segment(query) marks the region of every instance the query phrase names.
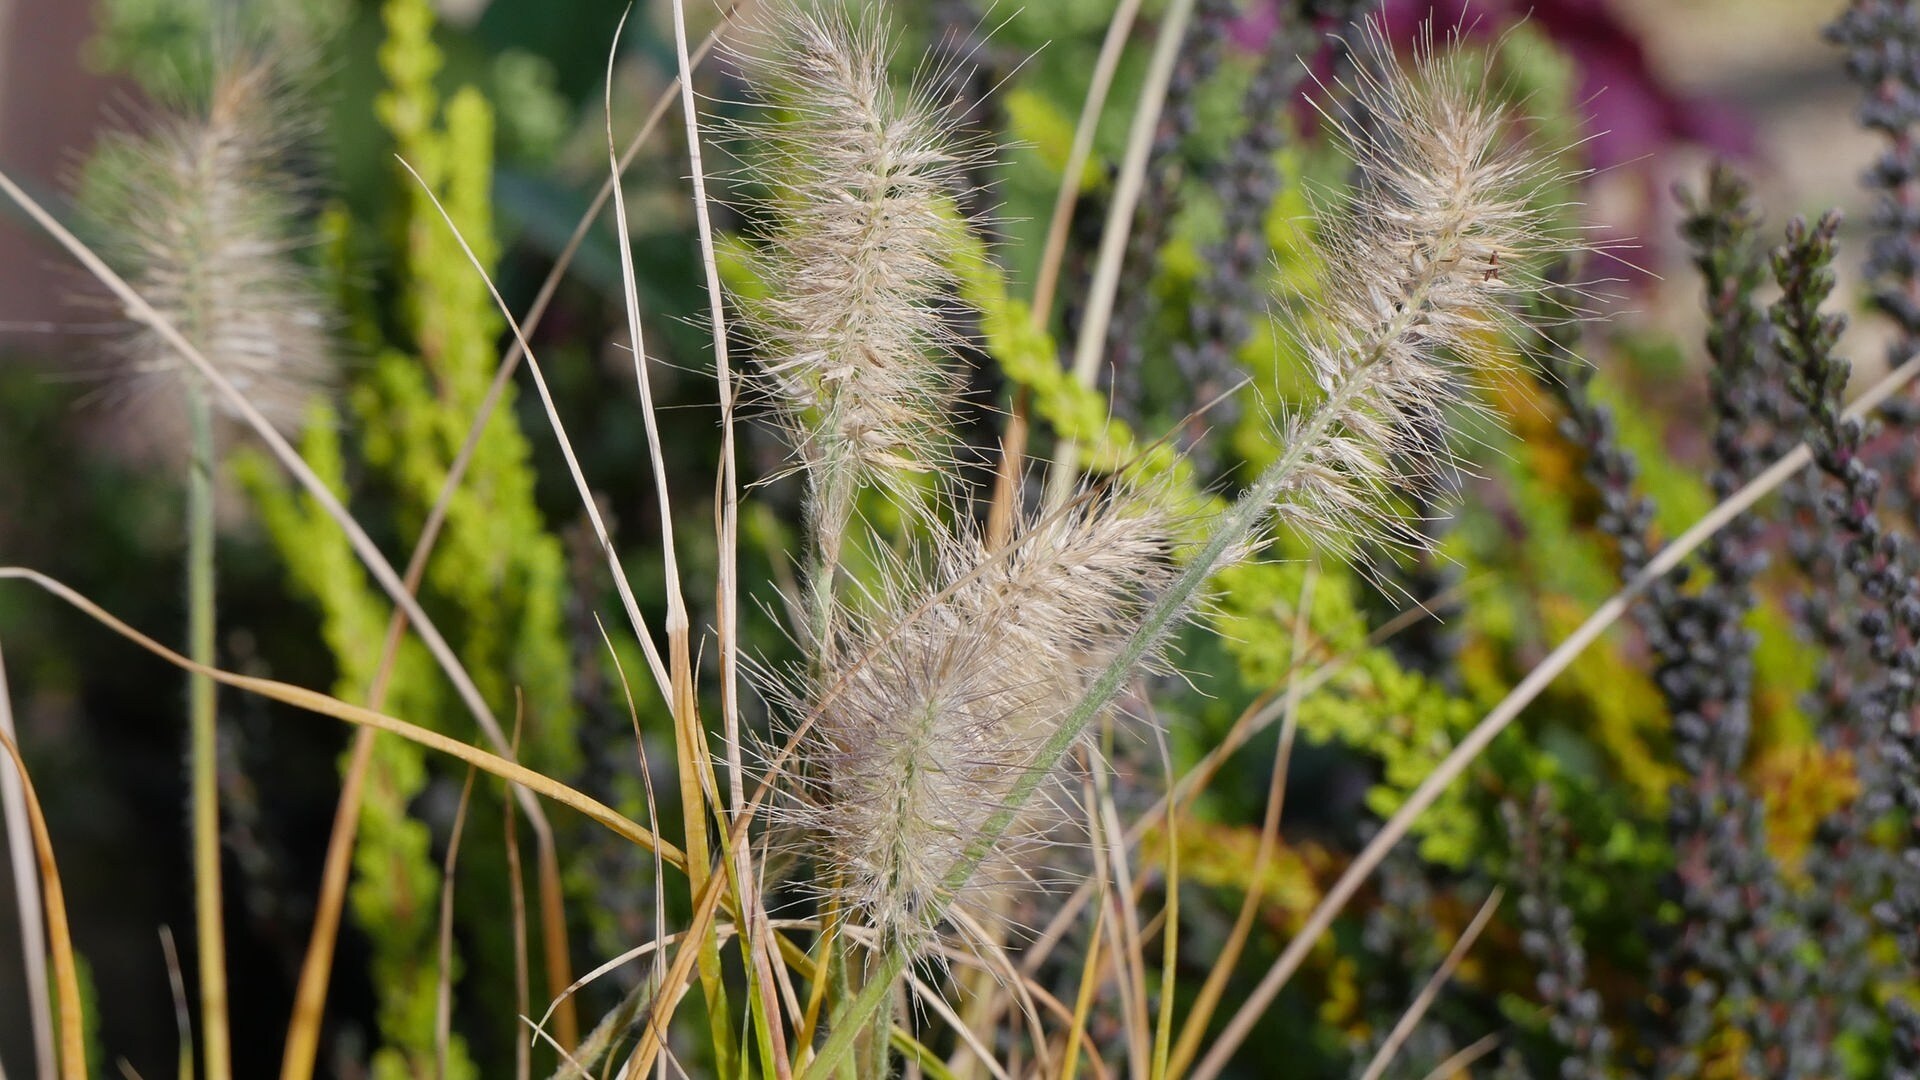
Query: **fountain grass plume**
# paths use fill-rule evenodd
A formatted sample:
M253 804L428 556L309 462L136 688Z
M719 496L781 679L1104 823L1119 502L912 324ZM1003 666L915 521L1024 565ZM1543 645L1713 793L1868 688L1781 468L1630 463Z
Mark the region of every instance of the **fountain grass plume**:
M1457 490L1462 465L1454 449L1464 413L1477 412L1480 383L1503 372L1519 299L1542 287L1542 269L1582 246L1543 197L1569 179L1555 154L1531 143L1520 117L1488 86L1490 73L1475 54L1436 44L1429 26L1407 62L1399 63L1378 27L1370 25L1358 48L1364 60L1344 103L1323 112L1358 165L1356 184L1320 216L1316 243L1321 271L1318 306L1297 338L1322 397L1276 419L1276 441L1288 470L1275 501L1277 519L1318 547L1346 551L1369 543L1414 548L1426 544L1415 524L1396 509L1401 492Z
M850 659L846 670L827 670L794 698L820 708L820 718L804 743L793 815L815 841L839 902L889 939L919 951L932 936L928 915L979 891L1017 879L1018 873L977 872L957 891L951 881L994 812L1028 773L1095 675L1110 663L1149 602L1173 577L1174 530L1168 515L1129 491L1086 497L1065 511L1026 521L1007 548L992 550L972 529L944 536L927 574L898 573L862 606L842 612L834 655ZM995 844L995 870L1008 870L1027 833ZM990 920L988 904L974 904L967 913Z
M287 159L305 131L288 103L287 69L273 50L218 51L202 98L155 112L144 131L109 134L94 161L83 198L102 237L102 252L155 311L276 426L292 431L301 422L313 397L333 381L333 354L319 294L299 260L298 185ZM118 344L126 387L166 386L184 398L189 451L186 474L188 655L206 668L216 667L216 507L220 452L209 386L150 318L140 319ZM231 1076L218 787L217 705L213 680L202 671L189 678L188 710L191 824L203 1072L211 1080Z
M895 90L887 71L896 44L874 12L817 11L780 3L762 12L757 33L738 53L762 109L742 130L755 148L746 175L768 192L756 268L766 294L741 303L758 350L760 390L775 402L807 477L813 532L832 567L858 490L877 486L905 508L922 503L917 474L943 472L951 461L950 414L964 383L951 317L955 301L948 251L967 221L955 211L968 167L985 149L963 133L950 78L937 70L908 90Z
M297 428L314 396L333 387L337 367L322 295L296 253L311 242L301 231L300 184L288 160L309 132L288 98L287 67L270 51L239 51L222 58L202 100L159 107L141 130L109 133L87 175L83 199L107 259L282 431ZM121 375L130 386L197 382L177 351L143 324L120 342Z

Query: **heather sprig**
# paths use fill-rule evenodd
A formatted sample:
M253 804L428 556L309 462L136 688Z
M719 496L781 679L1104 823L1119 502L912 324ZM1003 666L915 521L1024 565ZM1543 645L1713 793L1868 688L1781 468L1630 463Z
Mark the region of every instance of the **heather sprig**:
M1833 564L1858 589L1849 630L1865 643L1865 666L1849 673L1851 705L1843 738L1853 746L1862 792L1852 813L1868 819L1896 809L1904 820L1901 851L1884 868L1891 876L1890 890L1873 911L1899 943L1908 976L1920 968L1920 938L1912 929L1920 915L1920 855L1914 847L1914 821L1920 821L1920 744L1913 723L1916 678L1920 676L1920 552L1909 535L1888 528L1876 511L1883 477L1861 454L1870 422L1843 415L1839 407L1852 365L1835 353L1845 319L1821 310L1834 289L1834 243L1839 217L1831 213L1812 226L1798 219L1789 226L1787 241L1773 256L1774 275L1784 293L1772 312L1791 369L1790 388L1809 416L1809 440L1817 467L1826 479L1815 506L1838 549L1829 554ZM1887 1006L1892 1028L1892 1077L1920 1077L1920 1015L1904 997L1895 996ZM1870 850L1841 848L1836 855L1861 860L1846 884L1878 889L1878 866Z
M1562 1055L1557 1073L1561 1080L1601 1080L1609 1074L1615 1036L1603 1018L1601 995L1589 984L1588 953L1575 924L1574 914L1562 898L1562 875L1567 863L1566 823L1554 805L1551 787L1544 784L1537 786L1524 809L1514 801L1503 802L1501 811L1514 846L1512 871L1517 880L1521 951L1536 965L1535 990L1545 1011L1545 1027Z
M1875 227L1866 266L1877 304L1899 323L1909 343L1920 331L1920 223L1912 210L1920 194L1920 7L1911 0L1851 0L1845 12L1825 29L1827 39L1846 50L1846 70L1866 94L1856 114L1862 126L1884 138L1887 145L1862 180L1874 197L1873 223Z
M1760 525L1752 514L1732 522L1703 546L1701 582L1691 589L1680 574L1653 589L1642 621L1657 668L1656 680L1672 714L1674 754L1688 777L1671 792L1668 817L1676 865L1666 887L1681 916L1656 966L1666 1007L1662 1068L1680 1075L1699 1066L1699 1057L1723 1024L1736 1024L1747 1033L1749 1068L1765 1068L1770 1010L1761 1003L1798 1001L1784 989L1803 973L1793 955L1800 931L1790 923L1783 885L1766 845L1763 806L1740 778L1750 740L1754 636L1743 624L1754 602L1751 582L1764 560L1753 548ZM1765 417L1767 380L1777 365L1755 294L1765 272L1757 238L1758 216L1742 183L1725 169L1716 169L1699 195L1681 193L1688 214L1682 226L1706 285L1715 467L1711 479L1716 496L1724 499L1785 450ZM1821 1053L1818 1043L1801 1038L1790 1052L1802 1057Z

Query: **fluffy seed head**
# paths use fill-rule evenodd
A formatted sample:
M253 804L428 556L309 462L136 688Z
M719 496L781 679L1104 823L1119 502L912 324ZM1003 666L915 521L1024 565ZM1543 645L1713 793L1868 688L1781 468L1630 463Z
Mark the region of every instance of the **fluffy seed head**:
M298 132L286 113L281 72L271 58L255 55L229 61L216 73L204 102L154 115L145 132L111 134L90 169L85 199L103 247L132 285L283 431L297 427L312 397L328 389L335 374L327 325L318 291L294 254L303 244L297 233L297 186L288 170L287 155ZM168 383L197 378L183 358L151 329L141 327L120 344L122 366L129 383Z
M1516 119L1486 89L1486 74L1462 53L1435 48L1430 32L1410 63L1400 67L1376 28L1365 42L1363 72L1346 106L1328 117L1355 157L1360 179L1320 227L1321 309L1301 342L1323 399L1279 421L1280 446L1295 468L1279 502L1279 519L1318 542L1336 547L1366 540L1419 546L1420 532L1389 510L1397 492L1457 485L1459 465L1449 446L1459 410L1472 409L1475 378L1498 367L1501 340L1516 300L1540 286L1540 267L1579 245L1552 227L1555 210L1541 205L1541 192L1566 178L1555 173L1554 157L1520 139Z
M891 476L941 467L950 405L960 386L945 309L951 307L951 278L942 255L955 231L964 227L953 204L973 149L958 135L953 108L935 101L945 80L938 78L902 94L890 85L887 69L893 44L869 12L849 16L776 5L765 18L761 42L743 62L769 119L745 128L758 149L750 168L770 192L769 225L757 266L768 295L744 305L764 358L761 382L780 407L807 470L849 472L859 484L887 483Z
M974 534L947 538L927 586L891 589L867 609L841 619L843 671L822 673L819 684L796 696L825 706L806 746L797 817L818 839L827 868L821 880L837 882L841 899L889 939L916 945L929 935L928 909L965 901L981 882L1011 877L977 868L966 883L951 881L990 818L1025 775L1094 679L1111 661L1153 596L1171 577L1172 530L1164 515L1131 498L1091 500L1051 520L1031 520L1009 548L992 554ZM989 859L1005 868L1021 838L1006 838Z

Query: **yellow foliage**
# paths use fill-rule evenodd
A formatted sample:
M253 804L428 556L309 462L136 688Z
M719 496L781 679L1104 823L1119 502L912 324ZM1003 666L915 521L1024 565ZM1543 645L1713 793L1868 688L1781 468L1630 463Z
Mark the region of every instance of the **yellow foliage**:
M1778 745L1760 754L1749 768L1749 780L1756 794L1763 798L1767 822L1767 847L1784 873L1797 876L1815 832L1824 818L1853 803L1861 791L1851 752L1844 749L1830 751L1816 744Z
M1317 880L1328 872L1331 860L1327 852L1316 845L1288 845L1284 840L1274 845L1266 867L1257 879L1253 876L1260 842L1260 830L1255 827L1220 824L1183 816L1177 827L1179 868L1182 882L1245 892L1257 882L1261 888L1263 913L1290 933L1296 930L1323 896ZM1151 866L1163 865L1167 846L1164 826L1148 830L1141 840L1142 861Z

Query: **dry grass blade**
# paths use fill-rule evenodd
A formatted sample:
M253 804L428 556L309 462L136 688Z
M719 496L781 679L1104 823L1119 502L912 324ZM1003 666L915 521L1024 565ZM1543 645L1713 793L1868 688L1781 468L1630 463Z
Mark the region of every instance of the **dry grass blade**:
M360 815L365 780L372 758L377 729L363 727L356 729L335 810L308 947L304 955L282 1059L281 1080L308 1080L312 1074L319 1046L326 997L351 867L351 858ZM399 637L402 613L396 612L382 659L382 672L390 670ZM410 591L417 590L419 575L410 565L407 583ZM375 694L368 698L371 708L380 709L383 695Z
M1153 1080L1161 1080L1168 1075L1179 964L1180 922L1180 872L1178 816L1169 819L1165 831L1164 886L1165 902L1159 918L1163 924L1159 998L1155 1025L1152 1074ZM1163 728L1156 724L1152 728L1164 772L1170 785L1172 778L1172 763Z
M1400 1048L1411 1034L1483 931L1504 896L1504 888L1496 887L1412 1003L1390 1031L1363 1074L1361 1080L1380 1080Z
M1415 790L1342 874L1229 1024L1195 1072L1195 1080L1217 1077L1258 1019L1354 895L1411 826L1519 714L1588 647L1625 614L1633 600L1689 557L1701 544L1813 461L1809 448L1803 443L1728 497L1668 545L1521 680ZM1920 357L1908 359L1876 382L1845 411L1848 417L1864 416L1920 374Z
M557 851L539 823L535 821L537 886L540 908L540 925L547 981L551 992L572 982L571 950L568 940L563 879ZM579 1036L577 1010L564 1006L557 1014L554 1037L562 1046L570 1048L577 1043Z
M629 716L647 813L649 828L658 832L658 806L651 768L630 683L617 652L596 615L596 626L618 677ZM656 943L667 940L665 898L656 890L654 909L654 936ZM656 955L647 986L658 986L662 973L661 963ZM664 868L657 854L653 858L654 881L665 881Z
M729 350L724 298L716 259L697 105L691 82L692 60L688 51L684 2L673 0L676 52L698 232L709 305L709 334L713 349L721 419L720 469L716 482L716 541L719 563L716 597L719 617L718 646L721 681L722 732L728 773L727 808L734 817L744 811L745 781L740 752L738 622L738 484L735 445L735 382ZM791 1071L772 977L775 965L767 944L766 917L758 901L751 844L733 846L731 873L737 901L748 924L747 962L759 1003L756 1024L777 1080L788 1080Z
M452 1013L452 986L453 910L457 862L477 770L469 766L460 794L443 864L437 937L438 975L436 989L434 1040L438 1077L448 1076Z
M1087 954L1082 965L1074 1011L1062 1055L1063 1069L1061 1080L1076 1080L1082 1045L1085 1040L1087 1022L1099 981L1097 974L1102 969L1101 958L1107 908L1104 878L1097 898L1096 915L1088 941ZM1089 1060L1104 1073L1104 1066L1096 1047L1089 1045L1087 1049Z
M996 1080L1011 1080L1010 1076L994 1057L992 1050L981 1042L978 1036L970 1029L939 992L917 977L909 977L909 985L917 998L948 1024L956 1034L959 1040Z
M1161 113L1195 0L1173 0L1163 17L1157 42L1135 112L1121 169L1102 234L1071 367L1075 380L1084 386L1093 386L1119 284L1119 277ZM1059 449L1049 481L1048 506L1056 505L1066 498L1078 473L1079 446L1067 439Z
M646 440L657 498L667 611L665 628L669 646L669 706L674 728L685 843L689 856L689 893L700 892L708 869L707 816L714 793L709 749L700 720L691 664L691 628L677 559L671 501L642 328L626 204L621 185L615 183L612 195L623 288L623 299ZM708 943L701 943L700 981L712 1026L716 1061L725 1069L733 1049L717 950ZM606 140L610 168L617 170L611 121L612 55L610 51L606 87ZM691 93L690 85L682 79L683 96ZM615 33L616 42L624 25L625 15ZM590 501L582 485L582 498Z
M525 900L523 867L514 801L503 799L503 840L508 872L510 930L514 957L514 984L517 1015L524 1016L529 1012L531 1003L528 923ZM525 1080L531 1075L531 1043L516 1041L515 1054L516 1077ZM656 865L659 857L655 852Z
M1050 321L1054 297L1063 263L1073 212L1082 187L1082 175L1091 156L1095 135L1119 61L1141 6L1141 0L1122 0L1110 19L1083 103L1049 222L1029 315L1030 324L1036 329L1045 329ZM1016 393L1001 440L1001 450L988 517L987 544L996 549L1008 541L1016 512L1030 423L1026 390Z
M1249 938L1264 895L1265 875L1277 847L1292 749L1297 731L1298 711L1303 696L1300 678L1289 679L1285 700L1283 725L1275 750L1266 808L1246 894L1226 942L1194 999L1172 1057L1171 1075L1182 1076L1198 1052L1207 1027ZM1308 642L1308 620L1318 575L1316 568L1310 567L1304 580L1293 629L1291 670L1299 671Z
M1120 974L1126 1041L1131 1071L1136 1080L1148 1076L1151 1057L1145 963L1145 934L1142 929L1128 853L1103 756L1094 755L1091 764L1095 790L1095 807L1100 819L1099 840L1104 845L1107 866L1120 919L1116 926L1119 940L1115 944L1115 956L1124 961Z
M1500 1046L1499 1034L1487 1034L1450 1057L1425 1076L1422 1080L1455 1080L1459 1078L1472 1079L1467 1070L1470 1065L1484 1057Z
M164 925L160 929L159 935L168 976L169 990L174 1012L177 1045L176 1062L176 1074L179 1080L193 1080L193 1045L191 1020L184 979L175 942L170 928Z
M19 749L10 734L0 733L0 739L19 777L37 862L47 927L46 947L51 960L58 1015L59 1074L63 1080L85 1080L89 1077L83 1028L84 1016L77 969L61 881L52 846L40 804ZM38 947L39 943L28 943L29 948Z
M720 567L717 597L720 609L719 642L730 808L738 814L745 796L739 745L737 688L737 540L738 496L734 438L734 378L730 358L723 292L717 266L695 95L690 82L693 60L688 51L684 2L674 0L673 10L681 99L688 145L697 227L709 301L709 334L713 347L721 417L721 453L717 497L717 526Z
M988 929L967 916L964 911L956 910L953 919L968 944L963 962L969 964L980 977L997 985L1004 982L1019 1001L1023 1019L1027 1022L1036 1053L1036 1068L1041 1075L1054 1075L1050 1046L1039 1013L1038 996L1046 993L1036 981L1021 975L1013 964L1004 946ZM989 1031L963 1020L969 1034L990 1037ZM1063 1019L1068 1015L1063 1007L1055 1007ZM949 953L961 952L950 947L942 950Z
M125 623L72 588L37 571L16 567L0 567L0 580L25 580L62 600L144 650L181 669L205 674L220 684L243 690L310 712L395 734L467 763L507 781L530 794L543 796L569 807L643 849L657 852L670 864L683 868L687 857L678 848L591 797L509 759L384 714L347 703L318 692L269 679L236 674L199 665Z
M664 1048L666 1028L701 951L701 945L711 932L724 890L720 887L726 878L718 874L711 876L694 901L694 917L682 937L689 940L675 951L674 958L656 993L657 1003L650 1014L639 1045L631 1059L630 1075L643 1076L649 1071ZM748 819L744 814L739 820L743 823Z
M22 946L21 951L26 977L25 985L34 1050L35 1076L43 1080L51 1080L56 1074L54 1019L46 968L46 953L40 945L46 938L37 863L23 785L23 773L10 765L0 768L0 812L5 816L7 848ZM13 715L4 659L0 656L0 733L17 743L19 738Z

